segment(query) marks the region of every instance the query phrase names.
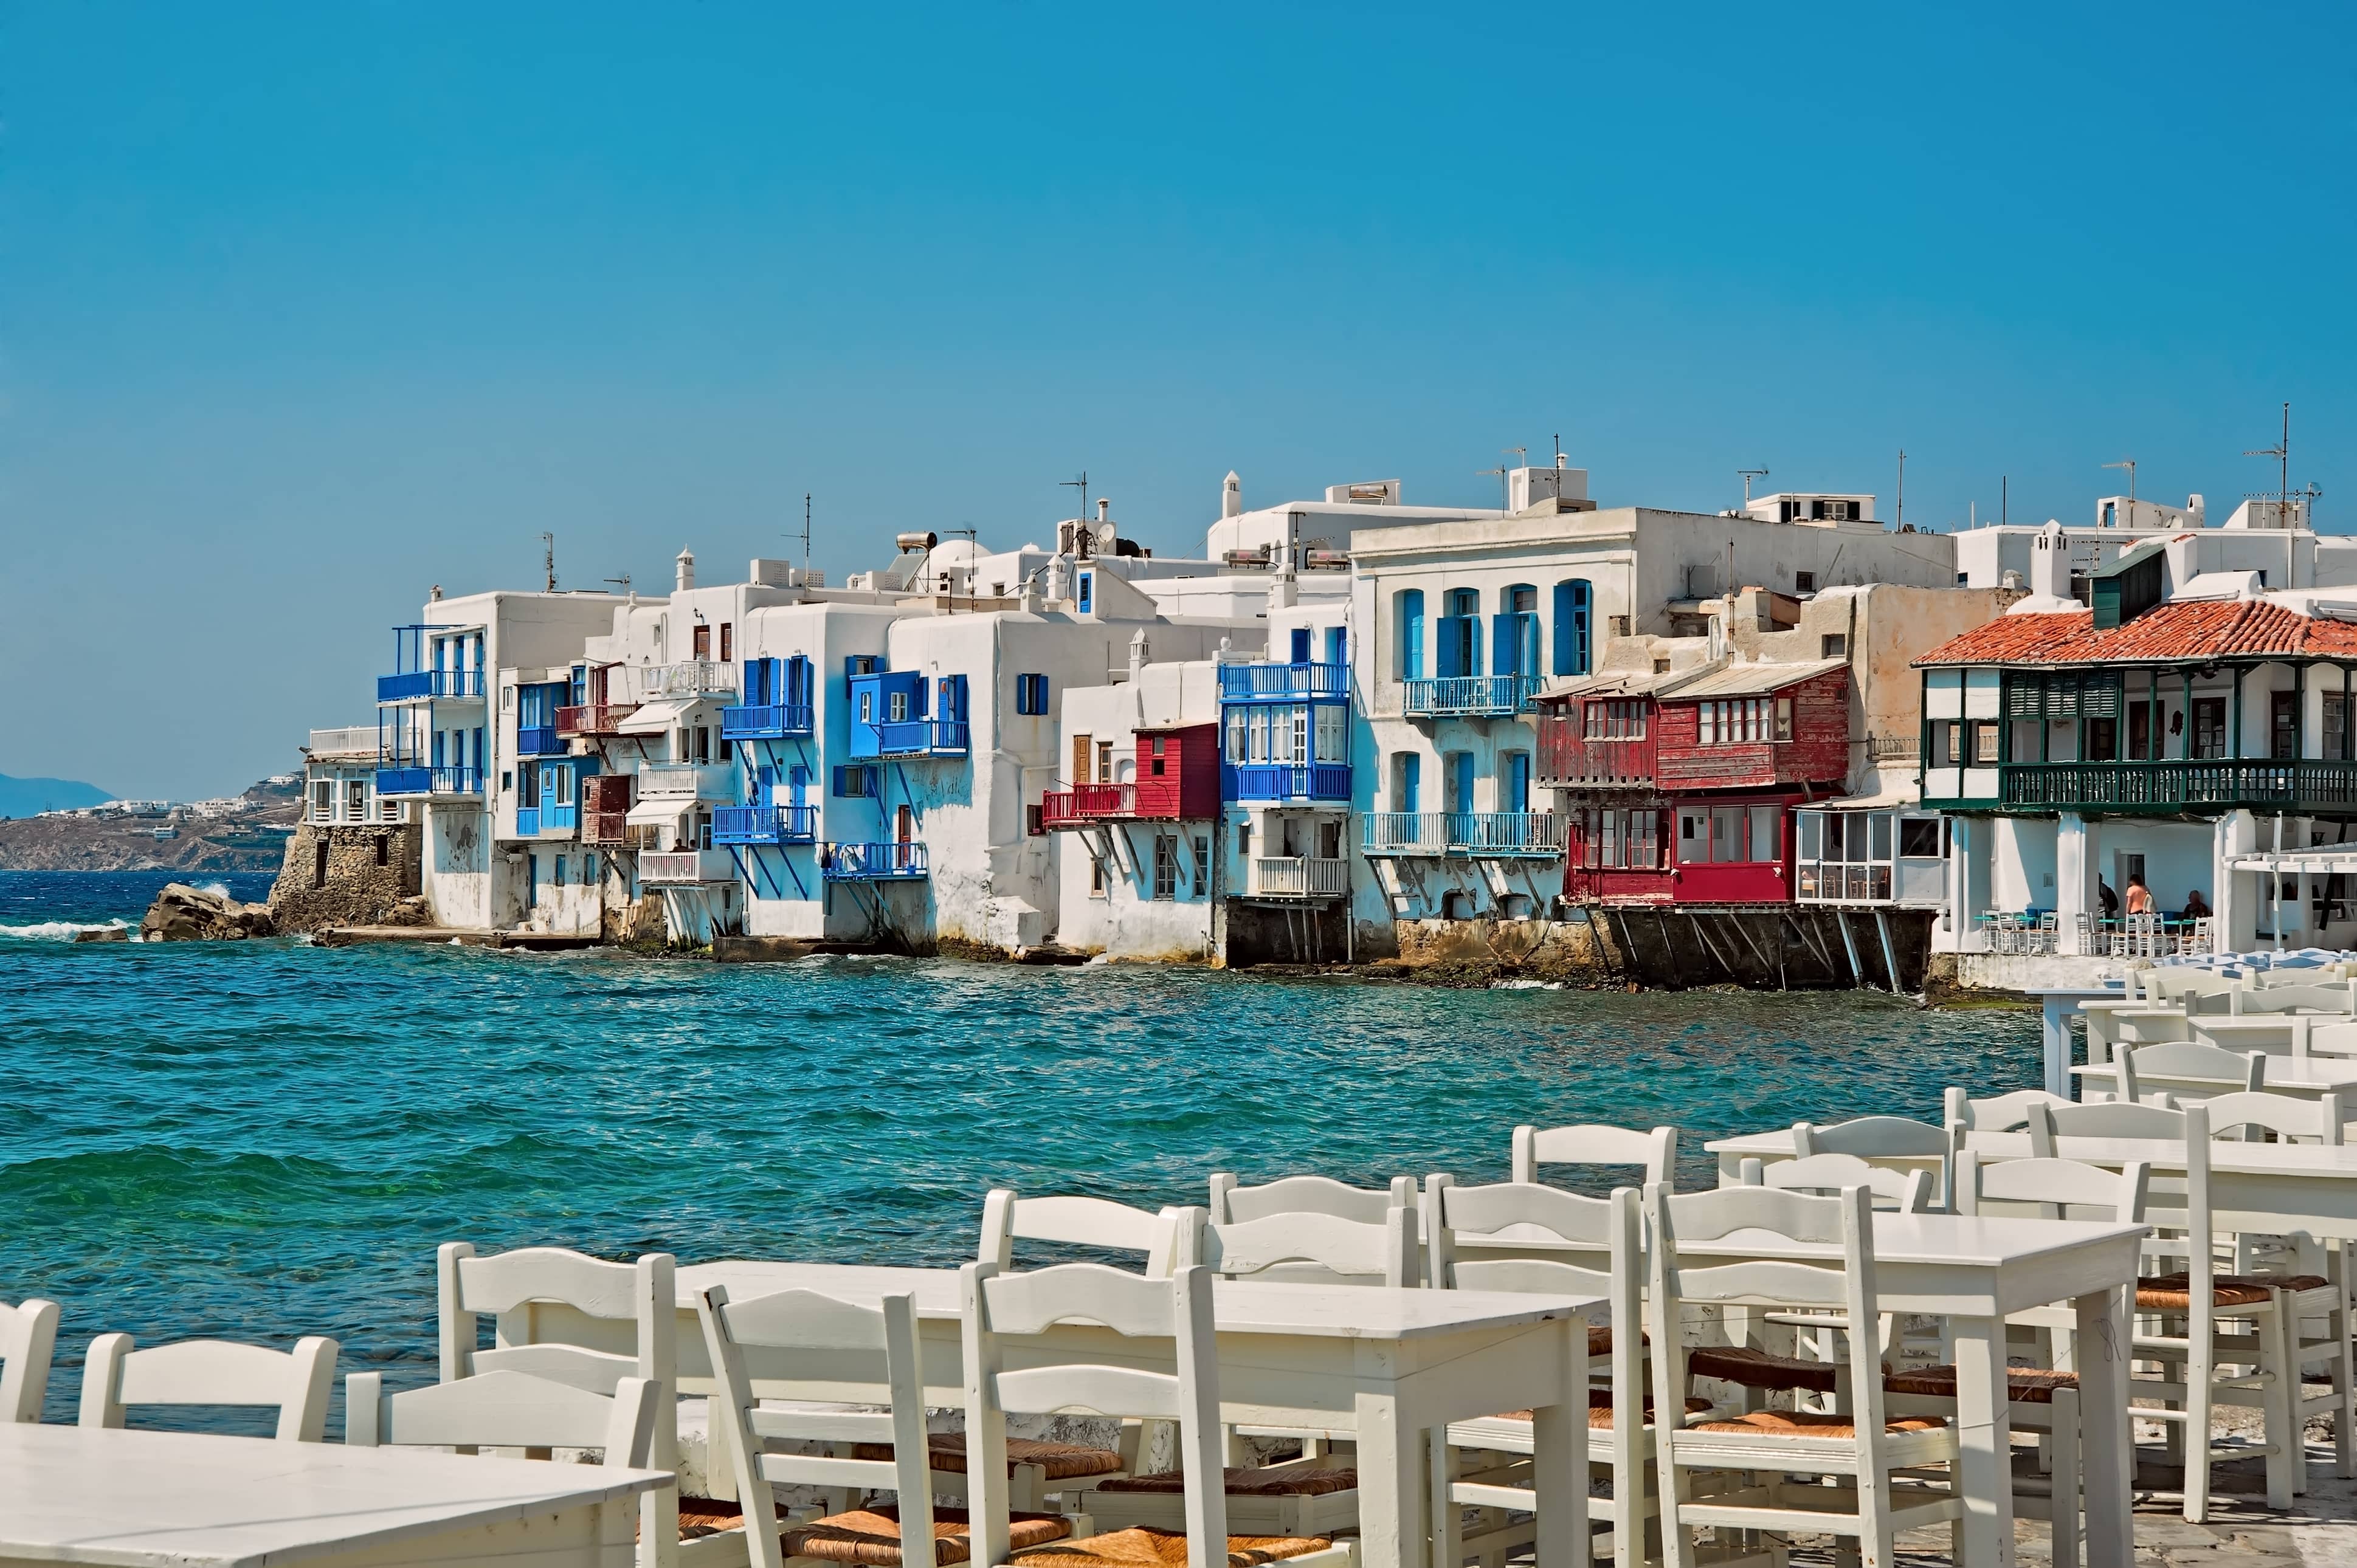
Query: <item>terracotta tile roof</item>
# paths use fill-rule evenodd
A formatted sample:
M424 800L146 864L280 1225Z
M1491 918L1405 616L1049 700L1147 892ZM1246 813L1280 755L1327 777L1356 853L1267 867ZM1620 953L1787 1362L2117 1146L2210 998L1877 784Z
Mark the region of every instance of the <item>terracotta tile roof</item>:
M1917 658L1914 665L2087 664L2108 662L2202 661L2214 659L2288 657L2357 658L2357 625L2302 615L2266 599L2163 604L2115 628L2095 631L2091 611L2001 616Z

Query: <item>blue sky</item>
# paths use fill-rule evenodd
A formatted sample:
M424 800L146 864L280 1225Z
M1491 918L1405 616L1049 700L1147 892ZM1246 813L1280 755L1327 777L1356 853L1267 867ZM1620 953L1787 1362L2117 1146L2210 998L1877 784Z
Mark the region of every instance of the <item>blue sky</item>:
M684 542L716 573L772 553L814 494L817 564L835 574L877 562L899 528L971 524L1002 545L1047 538L1083 467L1133 534L1168 552L1197 545L1231 466L1260 505L1351 478L1404 477L1410 500L1488 502L1501 448L1563 443L1605 504L1729 505L1740 467L1765 463L1780 487L1891 489L1903 446L1909 520L1955 527L2010 478L2013 518L2083 517L2134 456L2143 494L2225 509L2266 486L2280 402L2294 403L2295 483L2318 482L2326 528L2357 517L2352 387L2352 14L2347 7L1192 7L395 5L106 5L7 2L0 14L0 660L11 673L0 772L87 778L125 793L198 797L292 765L307 728L367 718L373 677L427 586L531 585L548 528L569 586L626 572L658 585Z

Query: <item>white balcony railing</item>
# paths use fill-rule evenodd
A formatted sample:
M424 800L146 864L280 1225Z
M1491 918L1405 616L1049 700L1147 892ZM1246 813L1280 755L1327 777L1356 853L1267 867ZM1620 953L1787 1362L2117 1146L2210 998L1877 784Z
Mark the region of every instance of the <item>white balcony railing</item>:
M658 797L723 802L736 800L736 769L728 763L705 764L648 761L640 765L638 792L641 800Z
M639 854L638 875L642 885L673 885L728 883L736 879L735 864L725 849L676 852L648 852Z
M380 730L374 725L311 730L307 751L315 758L332 757L376 757L379 751Z
M1286 857L1255 857L1252 862L1248 888L1249 896L1265 897L1306 898L1340 897L1348 891L1348 862L1339 858Z
M694 660L666 665L639 668L635 672L641 700L689 697L723 693L733 694L738 689L735 665L707 660ZM608 671L609 682L617 672ZM615 700L609 684L609 700Z

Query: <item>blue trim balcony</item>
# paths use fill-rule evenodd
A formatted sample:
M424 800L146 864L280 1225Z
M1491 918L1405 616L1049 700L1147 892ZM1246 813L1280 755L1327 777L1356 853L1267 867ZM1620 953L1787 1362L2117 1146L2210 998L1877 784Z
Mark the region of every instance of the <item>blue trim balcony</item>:
M724 706L721 720L724 741L808 737L813 734L814 709L810 703L780 703Z
M855 758L889 757L965 757L970 751L970 725L963 720L915 720L853 725L850 755Z
M1288 662L1221 665L1220 671L1220 694L1222 702L1256 701L1347 700L1349 693L1348 665L1337 663Z
M517 756L522 758L540 758L562 757L566 754L565 739L553 725L548 726L518 727L517 736Z
M818 808L809 805L758 806L739 805L716 807L713 812L712 841L716 845L807 844L815 843Z
M1557 813L1515 812L1363 812L1362 854L1376 856L1561 859L1563 855L1568 818Z
M821 855L823 877L829 882L923 879L929 875L928 846L920 842L830 843Z
M540 822L540 812L538 808L528 808L519 807L516 811L516 835L520 838L538 837Z
M1414 679L1404 682L1404 711L1408 717L1506 716L1529 711L1531 700L1544 683L1540 676L1489 675Z
M468 766L416 767L402 766L378 769L374 789L380 797L479 796L484 790L483 770Z
M1312 763L1308 764L1230 764L1224 770L1224 798L1232 802L1329 802L1346 805L1351 798L1351 769L1349 764Z
M479 669L428 669L379 676L377 683L377 702L384 703L430 699L480 698L484 695L484 672Z

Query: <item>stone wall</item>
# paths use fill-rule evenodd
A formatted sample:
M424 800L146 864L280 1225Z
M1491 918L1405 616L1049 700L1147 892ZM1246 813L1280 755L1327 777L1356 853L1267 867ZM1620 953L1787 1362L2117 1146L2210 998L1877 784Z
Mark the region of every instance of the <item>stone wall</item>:
M304 823L291 835L267 904L279 932L308 931L328 925L371 925L410 922L421 910L401 908L403 900L419 896L421 885L420 828L408 824L320 827Z

